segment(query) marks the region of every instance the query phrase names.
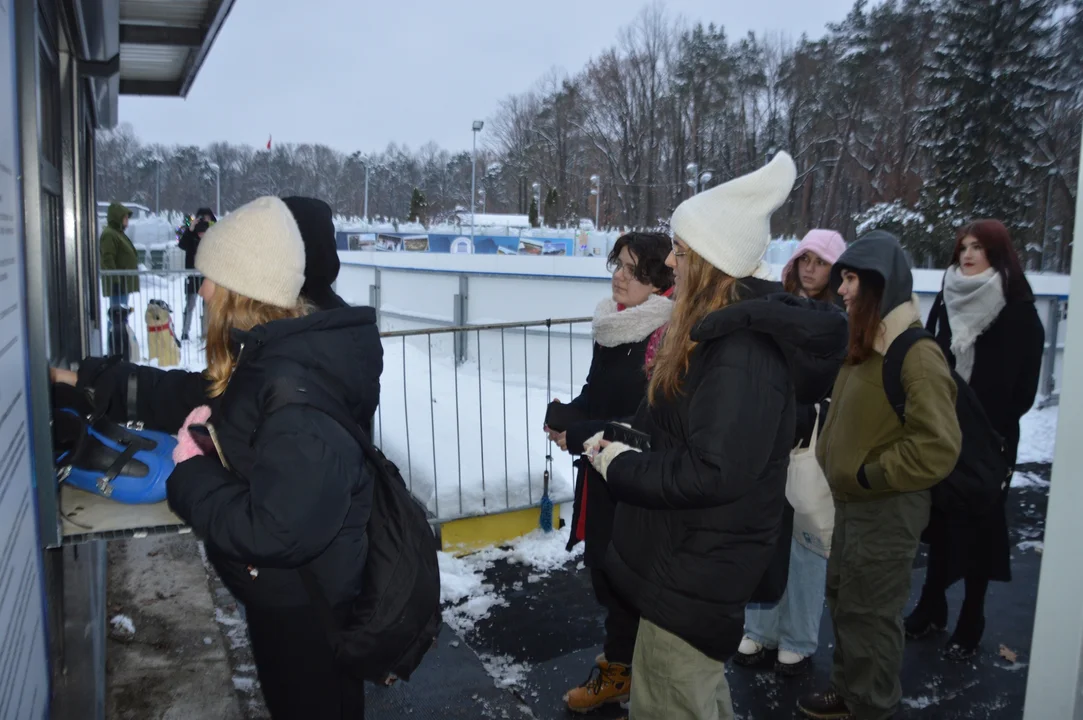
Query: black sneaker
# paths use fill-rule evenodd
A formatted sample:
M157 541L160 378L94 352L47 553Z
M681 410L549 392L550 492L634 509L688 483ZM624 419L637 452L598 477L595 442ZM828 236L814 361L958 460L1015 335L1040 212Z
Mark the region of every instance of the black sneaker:
M812 657L805 657L795 663L785 663L776 660L774 667L775 673L782 677L797 677L806 674L811 666Z
M923 598L908 617L904 621L905 634L908 639L919 639L935 632L942 632L946 629L948 609L946 602L933 603Z
M855 716L851 713L842 697L833 690L809 694L800 699L797 706L800 713L806 717L815 720L854 720Z
M773 668L776 662L778 650L777 649L765 647L756 643L759 648L757 651L750 653L741 652L740 649L733 655L732 660L735 665L749 669L756 670L769 670Z

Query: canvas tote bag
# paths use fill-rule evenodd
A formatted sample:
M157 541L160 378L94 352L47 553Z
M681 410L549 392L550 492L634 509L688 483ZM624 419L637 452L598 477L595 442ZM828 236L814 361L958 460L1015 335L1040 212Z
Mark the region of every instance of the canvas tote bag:
M819 432L821 407L818 406L809 447L798 447L791 452L785 496L794 509L793 536L803 546L824 557L829 557L835 512L834 501L826 478L817 461L815 451Z

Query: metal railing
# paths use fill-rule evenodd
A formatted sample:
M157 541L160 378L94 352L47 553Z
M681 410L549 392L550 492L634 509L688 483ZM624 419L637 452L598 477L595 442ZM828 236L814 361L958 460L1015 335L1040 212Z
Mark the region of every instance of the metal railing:
M592 347L590 318L470 325L466 321L466 285L460 283L447 320L381 309L379 286L370 296L379 312L385 354L380 403L373 425L374 440L400 468L410 488L438 522L538 505L547 471L550 477L550 497L556 502L569 500L575 483L569 455L554 452L542 430L545 408L554 395L569 400L576 395L588 372ZM190 340L180 340L177 356L162 359L161 347L166 337L163 324L172 324L177 337L183 335L183 311L198 273L188 271L113 272L102 272L103 283L138 276L140 288L126 297L133 310L126 323L139 345L132 361L198 370L205 368L204 349L199 330L203 303L197 296L191 318ZM1063 355L1063 326L1068 299L1050 298L1045 319L1047 343L1041 382L1040 408L1057 402L1056 374ZM151 300L161 300L172 309L164 323L160 312L146 312ZM103 348L109 352L108 301L102 316Z
M556 449L543 432L544 413L554 395L566 401L576 396L587 374L592 347L589 317L529 322L382 331L384 355L380 402L373 424L373 440L399 467L411 491L427 507L435 523L538 506L548 474L550 499L555 503L569 502L575 485L571 456ZM177 342L164 326L172 325L178 340L183 332L183 311L196 271L102 271L101 280L109 290L116 281L138 277L139 288L121 283L120 290L130 311L125 326L136 339L131 361L198 371L205 367L204 345L198 330L203 303L197 296L191 324L191 339ZM108 299L103 305L102 348L109 352ZM178 356L163 358L158 344L168 341L178 348ZM172 312L147 307L153 300L163 301Z
M202 369L205 364L202 338L205 334L204 302L197 294L203 277L196 270L173 270L165 268L141 271L100 271L101 315L98 319L103 355L126 354L134 362L148 363L163 367ZM122 353L124 325L129 331L130 353ZM117 310L117 305L126 310Z
M374 440L399 466L413 494L423 502L437 520L444 521L536 506L541 500L547 474L552 502L569 502L575 484L571 456L555 450L542 431L546 408L555 394L569 401L578 391L589 366L590 341L575 332L577 326L590 327L590 317L532 322L382 332L384 352L381 398L374 425ZM460 347L470 359L459 358Z

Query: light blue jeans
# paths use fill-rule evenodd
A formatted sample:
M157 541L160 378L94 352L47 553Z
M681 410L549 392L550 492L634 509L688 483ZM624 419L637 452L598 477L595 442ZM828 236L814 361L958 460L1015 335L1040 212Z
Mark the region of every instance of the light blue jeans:
M749 604L746 608L746 636L765 647L789 651L805 657L813 655L817 650L820 623L824 608L826 579L827 559L806 548L795 540L791 538L791 553L786 590L779 602L773 605L759 604Z

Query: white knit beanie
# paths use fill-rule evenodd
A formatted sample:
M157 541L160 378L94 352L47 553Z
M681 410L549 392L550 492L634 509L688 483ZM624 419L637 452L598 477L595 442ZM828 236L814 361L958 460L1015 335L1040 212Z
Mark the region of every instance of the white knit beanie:
M237 294L278 307L289 308L297 304L304 280L305 260L304 244L297 224L287 205L277 197L265 196L256 199L238 208L208 229L198 247L194 265L205 277Z
M796 168L790 155L780 151L766 166L687 199L677 207L671 218L671 233L713 266L730 276L738 279L752 276L767 279L771 268L763 261L770 239L770 217L785 201L792 189L796 178Z

